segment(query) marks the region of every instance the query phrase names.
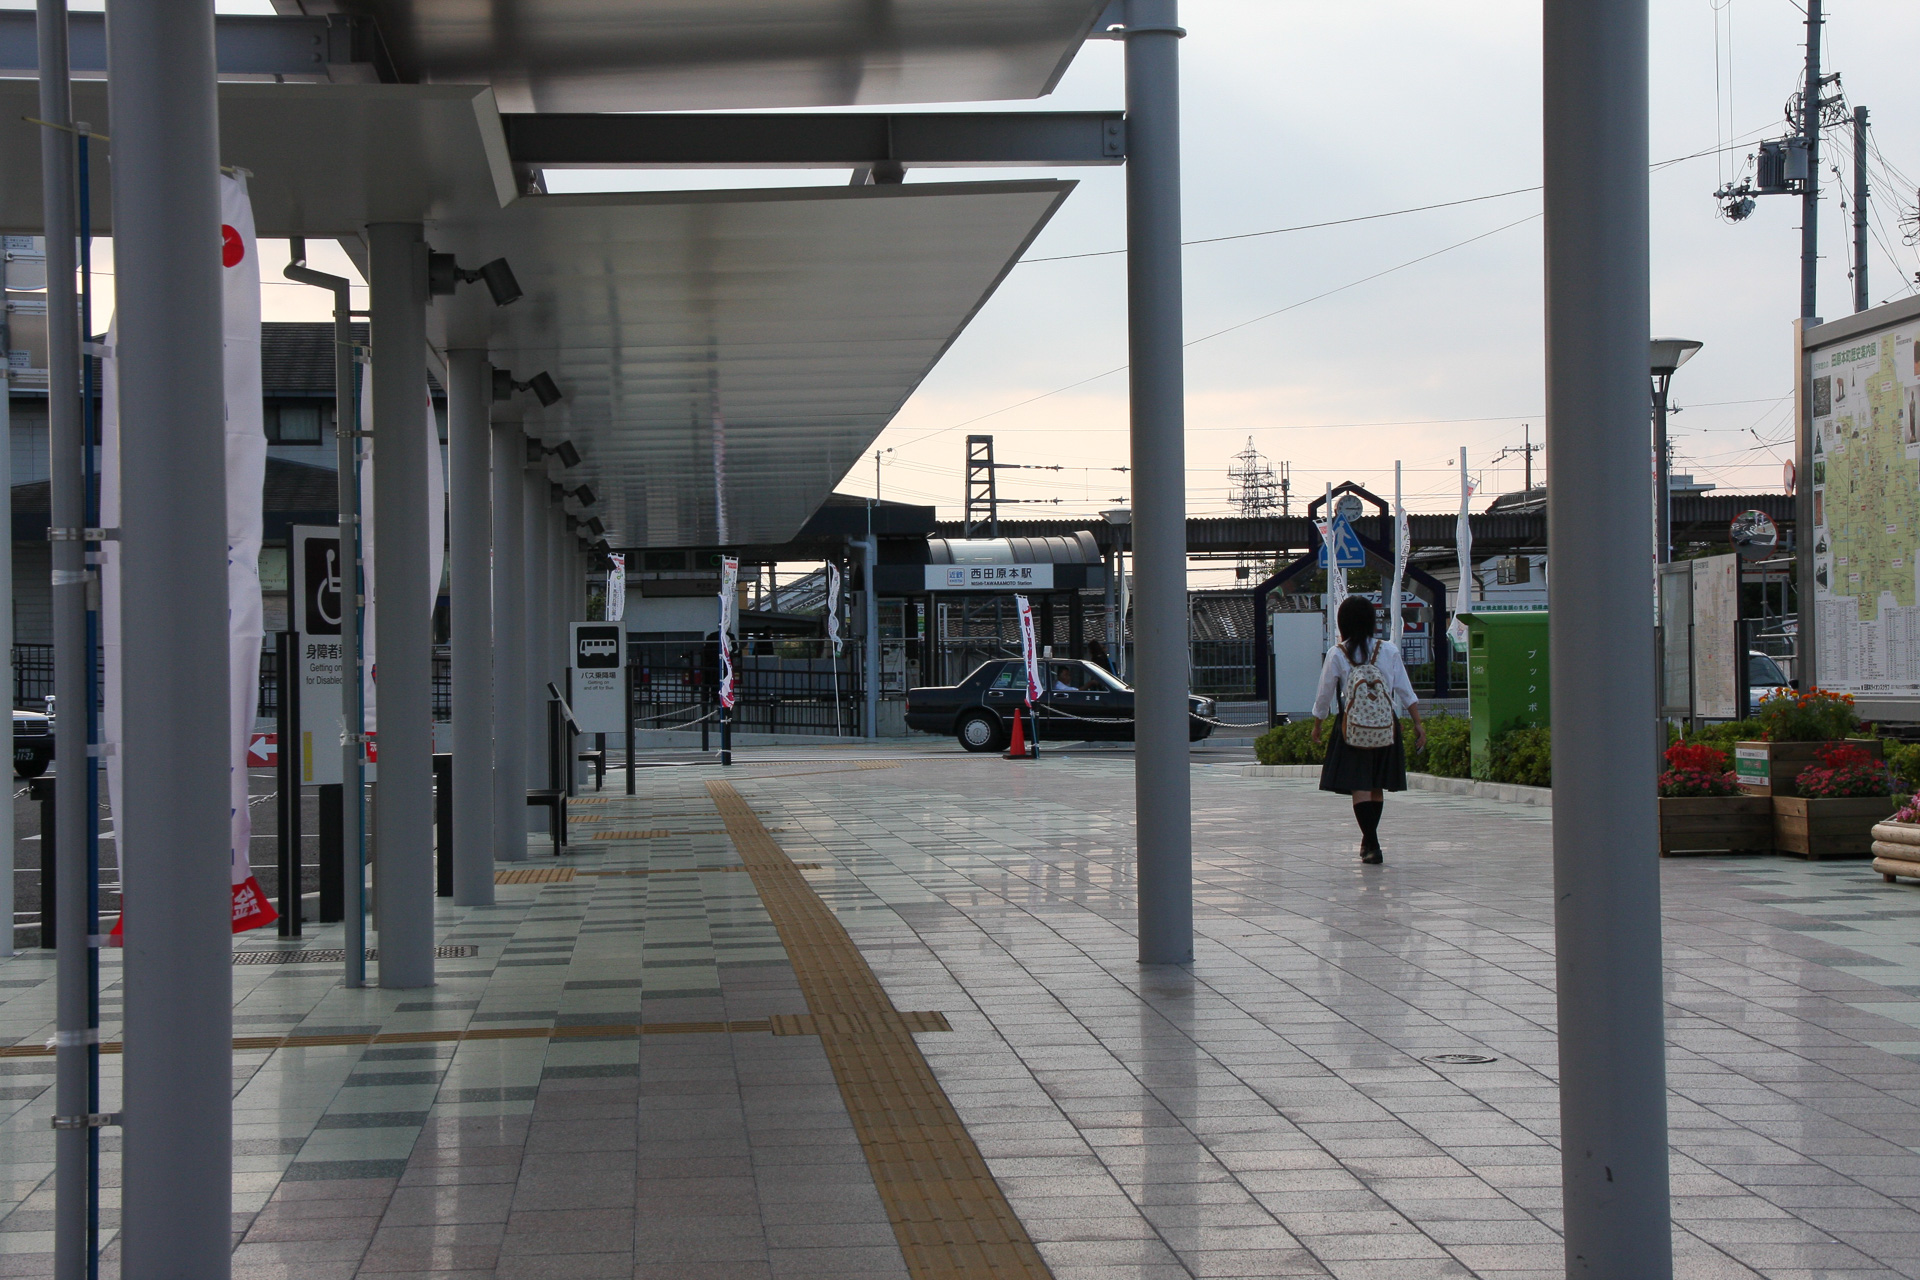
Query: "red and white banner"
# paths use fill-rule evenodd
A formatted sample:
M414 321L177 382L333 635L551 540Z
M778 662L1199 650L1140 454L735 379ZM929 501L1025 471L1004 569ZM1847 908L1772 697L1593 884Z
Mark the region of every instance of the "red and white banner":
M718 631L720 681L719 686L719 698L722 706L731 709L735 704L734 673L732 658L732 638L735 630L734 609L738 578L739 562L738 557L724 557L722 561L722 576L720 594L720 619Z
M1034 622L1027 596L1015 594L1019 616L1023 658L1026 667L1029 705L1036 705L1044 693Z
M258 565L262 537L266 444L263 417L260 332L260 283L253 215L244 177L220 176L224 383L225 499L228 550L229 676L229 859L234 933L275 923L277 914L252 874L248 771L263 736L254 733L264 621ZM124 678L124 623L120 598L121 572L118 543L106 542L101 556L102 632L105 683L102 734L110 803L121 857L138 848L139 832L128 828L122 808L124 764L121 755ZM111 325L102 368L101 521L107 527L119 525L122 487L117 368L117 327ZM124 915L111 932L116 941L122 934Z
M221 175L221 208L227 538L228 546L229 627L232 928L236 933L274 923L278 916L250 871L251 836L248 765L257 705L264 620L259 570L267 448L262 401L260 277L253 215L244 177Z

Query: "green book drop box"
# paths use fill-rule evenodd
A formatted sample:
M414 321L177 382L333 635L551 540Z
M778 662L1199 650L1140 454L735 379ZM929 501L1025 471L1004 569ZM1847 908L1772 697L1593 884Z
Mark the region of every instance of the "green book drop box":
M1550 725L1548 646L1548 613L1541 611L1460 615L1468 629L1467 654L1471 773L1476 778L1488 778L1491 766L1490 747L1495 735L1515 727L1540 727Z

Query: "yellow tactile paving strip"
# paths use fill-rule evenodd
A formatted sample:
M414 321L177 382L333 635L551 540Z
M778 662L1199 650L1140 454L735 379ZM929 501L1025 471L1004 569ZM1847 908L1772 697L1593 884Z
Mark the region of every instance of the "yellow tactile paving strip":
M769 1019L729 1021L446 1029L403 1032L235 1037L231 1044L235 1051L268 1051L284 1049L518 1039L619 1038L665 1034L774 1033ZM41 1045L0 1046L0 1059L54 1056L55 1048ZM100 1052L111 1054L123 1052L121 1042L109 1041L100 1043ZM901 1016L944 1021L943 1015L920 1013ZM814 1034L810 1030L780 1030L775 1034ZM924 1027L931 1031L946 1027Z
M786 949L913 1280L944 1280L961 1277L1051 1277L1051 1273L1021 1224L912 1037L929 1015L898 1012L845 930L730 783L705 783Z
M769 1033L782 1036L819 1034L812 1015L776 1015L769 1019L720 1021L444 1029L403 1032L235 1037L231 1044L235 1051L268 1051L300 1048L458 1042L512 1039L618 1039L652 1035ZM943 1013L919 1011L893 1015L913 1031L942 1032L951 1030ZM0 1045L0 1059L52 1057L56 1049L46 1045ZM829 1021L835 1034L853 1030L865 1024L842 1016ZM122 1043L110 1040L99 1045L102 1053L122 1053Z
M708 873L735 873L746 872L751 869L743 864L730 864L689 867L623 868L596 870L578 870L577 875L611 877L673 875ZM821 863L797 863L796 868L803 870L821 870Z
M513 884L566 882L574 880L576 870L571 866L525 868L496 871L494 879L496 885Z

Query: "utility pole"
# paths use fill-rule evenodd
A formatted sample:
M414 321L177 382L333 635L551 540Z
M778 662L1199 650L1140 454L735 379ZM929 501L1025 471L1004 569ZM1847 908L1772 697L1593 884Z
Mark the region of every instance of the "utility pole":
M1854 257L1853 270L1854 310L1859 313L1870 306L1868 284L1868 211L1869 189L1867 173L1867 146L1868 108L1859 105L1853 111L1853 177L1854 181L1853 202Z
M1806 172L1802 194L1803 204L1801 317L1808 320L1817 315L1817 301L1819 150L1821 111L1820 45L1822 18L1822 0L1806 0L1807 34L1805 83L1802 98L1801 130L1806 160Z

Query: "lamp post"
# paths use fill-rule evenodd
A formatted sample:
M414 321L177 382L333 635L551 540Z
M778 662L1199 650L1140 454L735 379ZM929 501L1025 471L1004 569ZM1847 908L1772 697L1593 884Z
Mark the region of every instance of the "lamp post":
M1654 419L1654 445L1656 464L1656 556L1658 564L1671 561L1671 482L1667 427L1670 379L1703 345L1700 341L1674 338L1650 339L1650 365Z

